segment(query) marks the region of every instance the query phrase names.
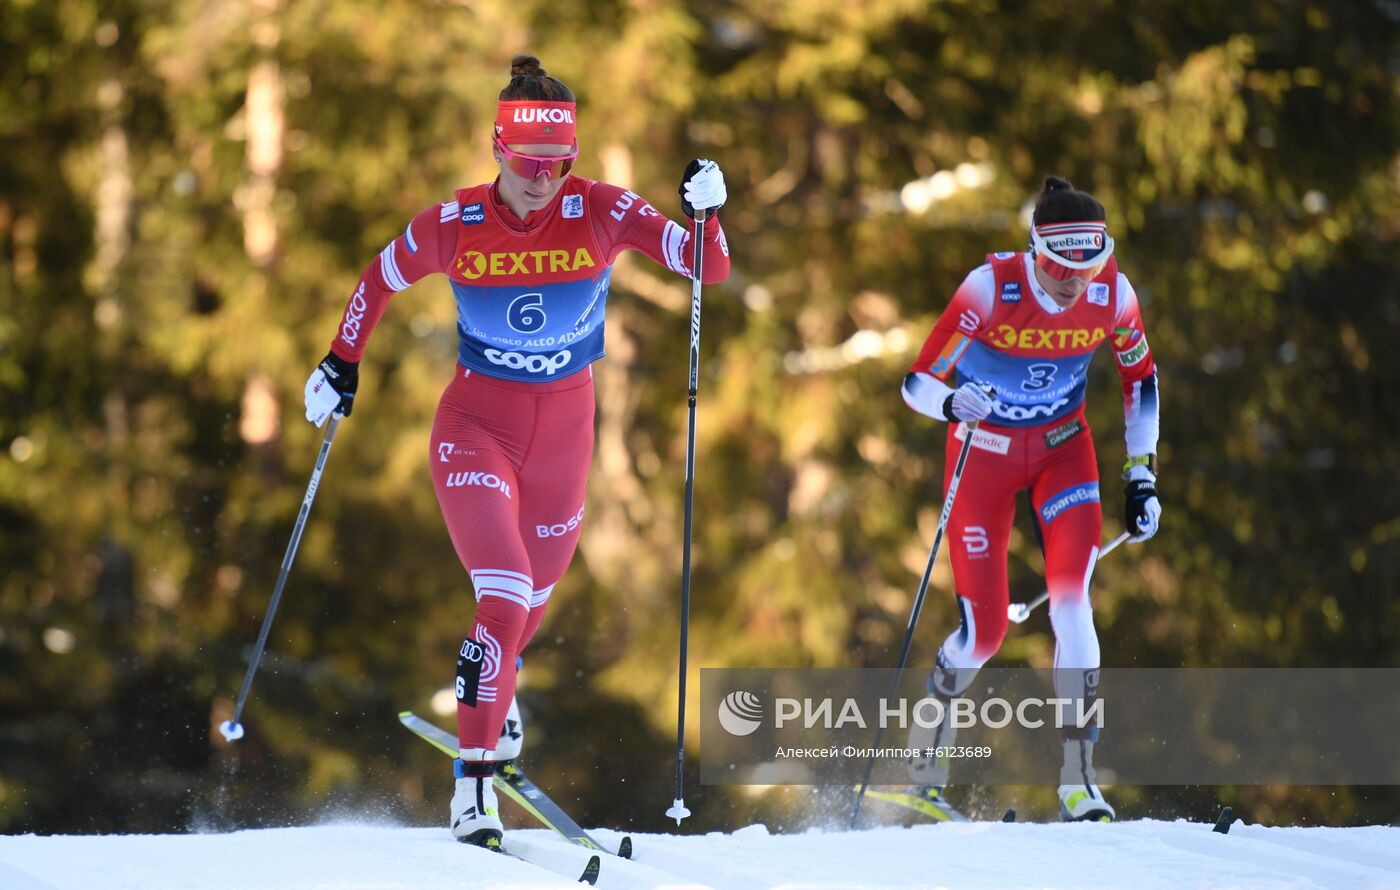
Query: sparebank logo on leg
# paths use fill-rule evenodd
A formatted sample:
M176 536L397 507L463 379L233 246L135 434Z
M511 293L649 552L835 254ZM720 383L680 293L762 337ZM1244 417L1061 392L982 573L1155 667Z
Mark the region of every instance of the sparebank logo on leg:
M730 693L722 699L718 711L718 715L721 726L732 735L740 737L750 735L758 729L762 722L764 714L761 700L754 694L742 690Z
M1047 525L1067 509L1083 504L1092 503L1098 503L1100 499L1098 483L1085 483L1065 490L1053 496L1041 508L1041 513L1044 521Z

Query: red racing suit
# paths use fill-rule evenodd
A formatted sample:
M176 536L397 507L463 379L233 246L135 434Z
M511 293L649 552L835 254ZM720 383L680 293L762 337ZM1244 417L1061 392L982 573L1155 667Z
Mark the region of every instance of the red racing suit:
M1098 346L1110 343L1123 387L1128 454L1155 454L1158 434L1157 375L1134 290L1111 259L1075 304L1062 311L1034 279L1032 261L1025 253L997 253L967 277L932 329L902 389L906 402L916 410L942 421L945 398L957 387L969 381L996 389L994 412L977 428L946 531L963 624L942 645L939 664L961 670L966 679L998 650L1007 630L1009 597L1006 561L1017 492L1028 489L1043 543L1052 621L1056 636L1056 668L1099 668L1099 650L1088 590L1102 535L1097 461L1084 409L1087 369ZM944 497L966 431L960 422L948 433Z
M500 201L495 182L458 190L452 199L422 210L365 270L346 308L331 349L343 359L358 361L392 294L435 272L448 275L458 304L459 362L436 413L428 454L436 493L456 553L470 575L478 603L473 631L458 653L458 732L461 748L494 750L514 691L517 656L540 626L553 588L573 558L584 514L584 496L593 443L594 397L590 364L604 354L603 324L612 263L623 250L637 249L678 274L691 276L691 231L667 219L630 190L571 175L550 204L521 221ZM717 216L710 215L703 230L704 282L720 282L729 275L728 249Z

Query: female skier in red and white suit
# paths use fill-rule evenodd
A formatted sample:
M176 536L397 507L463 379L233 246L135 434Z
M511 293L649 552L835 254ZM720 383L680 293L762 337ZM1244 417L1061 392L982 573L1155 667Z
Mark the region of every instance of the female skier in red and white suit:
M1088 590L1102 535L1097 460L1084 410L1087 367L1100 344L1110 344L1123 386L1127 449L1125 523L1137 542L1153 536L1161 514L1155 488L1155 454L1158 436L1157 374L1132 285L1118 270L1101 203L1062 179L1049 177L1035 207L1030 251L994 254L966 278L935 325L903 385L908 406L935 419L956 422L946 441L949 478L971 422L978 422L947 530L962 625L942 645L930 686L934 695L960 695L1002 642L1008 625L1007 551L1017 492L1028 489L1043 543L1051 617L1056 639L1057 684L1076 670L1084 679L1079 689L1062 690L1074 698L1093 698L1101 659ZM1092 782L1092 733L1066 732L1066 767L1061 776L1061 799L1070 818L1112 818L1113 812ZM938 795L945 774L933 770L925 794Z
M434 272L447 275L457 300L459 363L438 407L428 451L434 486L454 547L474 586L477 604L474 628L459 650L456 682L460 754L451 817L458 840L496 847L502 834L490 777L495 766L519 754L518 712L513 707L518 655L540 626L553 589L575 552L584 515L584 494L593 445L594 391L590 364L604 355L604 316L612 263L623 250L638 250L679 275L691 276L691 230L671 221L630 190L569 174L578 155L574 94L530 56L517 56L499 102L492 147L501 172L493 182L467 187L418 214L366 269L346 308L331 349L306 385L307 417L320 425L333 410L349 415L365 344L393 294ZM689 216L698 208L709 211L703 230L703 281L724 281L731 263L716 212L727 195L718 164L698 159L687 166L681 185L682 207Z

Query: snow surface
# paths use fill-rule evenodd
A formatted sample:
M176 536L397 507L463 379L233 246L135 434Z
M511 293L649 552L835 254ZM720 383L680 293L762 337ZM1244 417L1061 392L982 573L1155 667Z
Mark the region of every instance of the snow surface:
M977 823L772 835L762 826L705 835L634 835L636 864L605 856L599 888L712 887L717 890L867 888L945 888L963 890L1074 888L1270 888L1400 888L1400 828L1276 828L1236 823L1227 836L1212 832L1210 824L1133 820L1110 825ZM169 888L200 890L419 890L514 890L579 887L556 873L519 860L455 843L445 829L342 824L213 834L69 836L0 836L0 890L149 890ZM506 842L535 853L587 858L581 850L542 830L509 830ZM621 833L599 829L594 835L604 844L620 841Z

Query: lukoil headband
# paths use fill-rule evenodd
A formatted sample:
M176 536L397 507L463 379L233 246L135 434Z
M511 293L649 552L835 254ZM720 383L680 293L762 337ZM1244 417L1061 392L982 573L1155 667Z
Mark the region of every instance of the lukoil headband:
M551 144L572 145L576 140L576 102L553 102L529 100L498 101L498 112L495 124L496 135L503 144Z

